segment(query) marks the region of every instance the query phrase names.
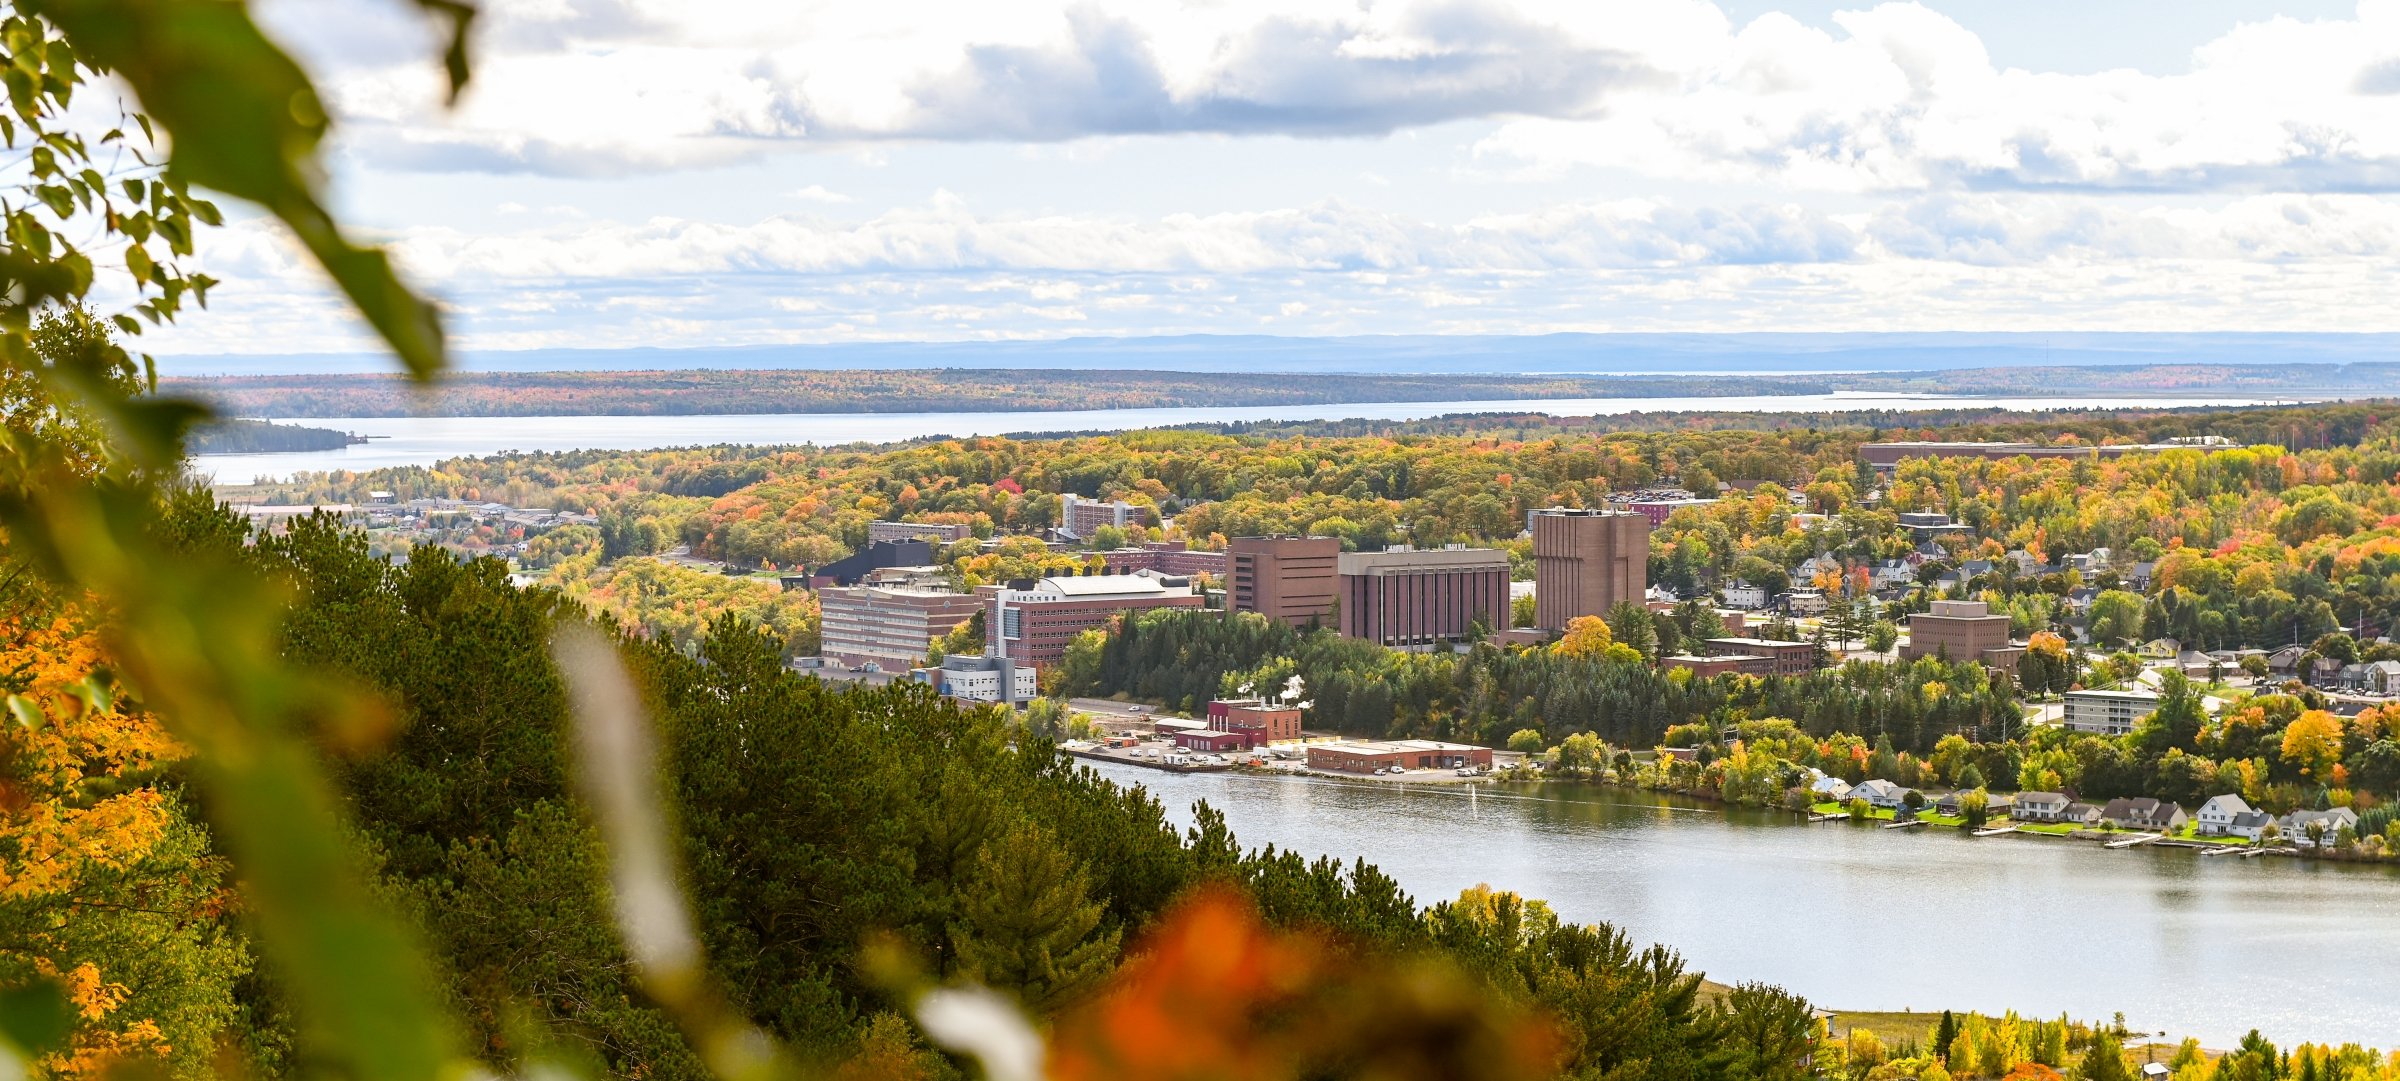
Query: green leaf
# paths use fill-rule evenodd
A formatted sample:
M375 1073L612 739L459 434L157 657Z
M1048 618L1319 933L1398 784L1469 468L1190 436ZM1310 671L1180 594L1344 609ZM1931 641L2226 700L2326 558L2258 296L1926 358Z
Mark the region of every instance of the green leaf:
M11 694L6 699L7 711L20 727L30 730L38 729L45 726L47 718L37 705L23 695Z
M51 184L37 186L33 189L36 197L54 213L63 218L71 216L76 205L72 193L63 186Z
M261 33L244 4L215 0L25 0L21 8L52 21L90 64L110 70L134 89L146 124L154 120L173 137L169 171L180 179L257 203L284 221L416 378L429 378L447 363L439 312L400 281L383 252L349 242L326 209L316 188L317 151L327 127L319 96L299 66ZM450 12L454 28L464 28L464 7Z
M444 63L449 82L449 101L454 104L470 78L470 63L467 45L468 31L478 9L460 0L417 0L419 7L449 24L449 34L444 53Z
M138 284L146 284L151 281L156 269L153 259L142 246L136 244L127 246L125 253L125 261L129 273Z
M28 1060L63 1047L73 1028L73 1007L63 989L53 982L41 980L0 991L0 1037Z

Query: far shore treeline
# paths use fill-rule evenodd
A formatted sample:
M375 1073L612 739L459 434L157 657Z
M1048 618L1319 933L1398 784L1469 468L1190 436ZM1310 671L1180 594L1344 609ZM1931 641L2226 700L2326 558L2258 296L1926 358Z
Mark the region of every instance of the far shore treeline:
M2076 395L2360 397L2388 393L2400 368L2383 364L2260 364L1999 368L1912 372L1759 375L1719 374L1680 375L1198 372L1100 369L726 370L466 372L446 376L434 397L396 375L298 374L169 378L161 389L206 400L228 415L285 418L447 416L518 416L1010 411L1281 406L1339 403L1812 395L1843 391L1907 394L2037 396L2071 405Z

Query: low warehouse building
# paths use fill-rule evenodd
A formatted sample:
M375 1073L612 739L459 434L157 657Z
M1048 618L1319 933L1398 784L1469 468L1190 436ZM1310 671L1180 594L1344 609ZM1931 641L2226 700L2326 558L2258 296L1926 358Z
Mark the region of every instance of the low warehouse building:
M1243 731L1182 731L1175 734L1173 738L1177 747L1190 751L1206 753L1241 752L1263 743L1254 733Z
M1491 748L1426 740L1402 740L1398 741L1362 741L1310 746L1307 751L1309 768L1368 774L1390 767L1414 769L1451 768L1462 766L1491 767L1493 753Z

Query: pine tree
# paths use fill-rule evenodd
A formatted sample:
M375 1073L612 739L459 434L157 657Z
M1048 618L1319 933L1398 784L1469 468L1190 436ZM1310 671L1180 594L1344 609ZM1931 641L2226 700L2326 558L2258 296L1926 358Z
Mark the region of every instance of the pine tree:
M1932 1045L1938 1054L1943 1055L1948 1066L1955 1073L1961 1068L1961 1064L1949 1057L1960 1028L1951 1010L1945 1009L1936 1030Z
M965 882L949 932L960 976L1015 993L1028 1008L1043 1014L1069 1002L1104 979L1115 966L1119 936L1115 929L1097 934L1105 906L1089 897L1089 877L1051 837L1029 823L1023 828L1002 832L985 848Z

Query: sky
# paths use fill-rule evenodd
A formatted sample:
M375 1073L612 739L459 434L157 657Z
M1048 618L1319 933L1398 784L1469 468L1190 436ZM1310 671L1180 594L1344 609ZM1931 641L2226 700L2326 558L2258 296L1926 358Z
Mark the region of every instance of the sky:
M2400 318L2400 1L1997 0L1869 5L1761 0L1238 0L739 3L728 0L485 0L470 90L446 107L432 25L392 0L256 0L260 20L315 76L337 121L329 158L331 198L360 235L389 243L410 279L447 306L455 341L470 350L1203 334L1321 335L1591 331L2164 330L2391 331ZM201 266L222 279L209 310L147 340L167 354L340 351L368 344L277 226L241 213L202 241Z

